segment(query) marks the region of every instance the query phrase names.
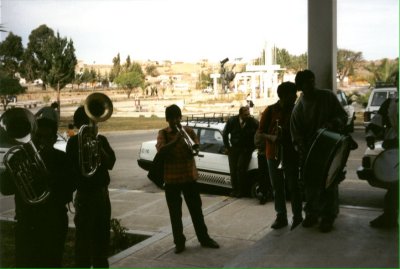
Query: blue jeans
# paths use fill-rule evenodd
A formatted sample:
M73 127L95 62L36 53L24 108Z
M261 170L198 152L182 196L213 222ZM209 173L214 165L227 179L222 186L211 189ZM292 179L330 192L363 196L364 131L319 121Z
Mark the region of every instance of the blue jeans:
M284 165L283 170L277 168L279 163L274 159L268 159L268 164L269 172L274 190L275 206L275 210L277 214L277 217L287 218L286 201L286 196L288 195L286 192L285 184L289 185L291 204L293 216L294 219L298 219L302 218L302 203L301 192L299 184L298 175L298 170L297 163L288 162Z

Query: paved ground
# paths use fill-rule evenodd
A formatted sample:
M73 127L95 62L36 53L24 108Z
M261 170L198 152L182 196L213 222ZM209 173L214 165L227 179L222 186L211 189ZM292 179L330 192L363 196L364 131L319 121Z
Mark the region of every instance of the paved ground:
M245 198L237 199L224 196L202 195L205 219L211 236L221 245L221 249L205 249L200 246L196 238L186 207L184 206L184 229L187 240L187 250L178 255L173 253L174 247L167 209L163 193L149 193L130 191L111 190L111 195L114 209L113 217L120 218L127 227L136 229L136 232L151 235L148 239L109 259L112 267L261 267L391 267L395 268L399 267L398 250L398 230L377 230L369 227L369 221L380 214L379 210L360 208L342 207L334 229L331 233L325 234L320 233L316 227L307 229L300 226L291 232L288 227L277 231L270 228L275 216L273 204L260 205L253 199Z
M352 207L342 207L333 231L327 234L320 233L316 227L307 229L300 226L291 232L288 227L277 231L269 228L276 217L272 201L264 205L259 205L256 200L248 198L237 199L224 196L202 194L204 216L211 236L221 245L221 249L206 249L201 247L197 241L186 205L183 206L184 231L187 238L187 250L178 255L173 253L174 247L167 208L163 191L151 192L110 189L110 194L113 210L113 217L121 220L123 225L132 233L149 235L148 239L110 258L111 267L117 268L140 267L233 267L354 267L386 267L399 268L398 245L398 230L379 230L369 227L369 221L381 213L379 209ZM5 219L12 219L14 215L13 197L0 197L0 218ZM72 214L70 218L72 224Z

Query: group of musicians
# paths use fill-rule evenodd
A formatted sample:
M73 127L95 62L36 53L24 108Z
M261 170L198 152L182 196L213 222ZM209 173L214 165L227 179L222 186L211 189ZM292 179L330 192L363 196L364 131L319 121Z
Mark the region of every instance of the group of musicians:
M254 140L259 152L264 152L261 156L267 160L267 164L263 168L268 169L269 179L272 184L275 207L277 216L271 227L276 230L288 225L286 206L286 189L290 190L293 217L291 230L300 224L307 228L319 224L320 232L331 232L334 222L339 212L339 198L338 185L345 177L345 167L350 150L355 150L358 146L346 130L347 114L332 91L317 89L315 85L315 74L309 70L304 70L297 73L295 83L285 82L278 86L278 102L266 108L261 116L258 130L256 132ZM393 148L398 148L398 97L388 99L382 106L377 115L366 129L367 133L366 139L369 147L373 148L375 137L384 137L383 149L387 150ZM233 126L232 117L224 129L224 143L228 150L232 180L232 186L235 191L245 177L237 179L235 170L242 171L247 169L248 161L244 165L237 160L247 159L243 157L238 157L233 153L244 155L244 151L237 145L240 139L244 140L246 125L237 128L237 134L228 126ZM397 226L398 220L398 181L391 184L385 197L384 213L376 219L370 222L371 227L388 228ZM242 121L249 122L245 112L240 111L234 120L238 123ZM332 145L317 142L325 134L330 139L337 138ZM302 205L303 194L305 199L304 211L306 216L303 220ZM303 92L296 103L296 91ZM316 154L313 161L305 160ZM398 88L398 74L396 73L395 80ZM328 167L324 165L323 161L331 162ZM264 183L263 192L268 185ZM330 159L323 159L331 155ZM327 171L318 171L325 168Z
M7 159L6 170L1 174L0 190L3 195L15 195L16 215L16 267L61 267L62 259L68 226L68 212L69 204L73 199L73 192L77 190L74 202L76 231L75 251L76 267L108 267L107 253L110 240L110 228L111 208L108 190L110 179L108 171L112 169L116 160L115 154L105 136L97 135L95 126L86 134L81 134L84 126L92 125L93 118L86 107L81 106L74 113L74 124L81 132L67 141L66 153L53 148L57 138L58 122L45 117L35 120L35 124L22 112L17 110L13 118L3 118L3 123L14 137L22 137L26 130L31 130L32 141L19 146ZM259 123L251 121L246 109L240 111L248 116L237 118L239 128L248 128L257 133L258 137L265 140L265 154L268 164L268 170L274 188L276 219L271 228L278 229L288 225L284 180L289 183L293 217L291 230L301 224L305 227L311 227L318 224L322 233L332 231L334 221L339 211L338 185L343 178L343 173L338 173L329 185L324 182L319 182L303 171L305 159L314 143L316 133L322 129L346 136L345 125L348 117L332 91L315 89L315 76L311 70L297 72L295 83L285 82L278 87L279 102L266 108ZM175 252L180 254L185 248L185 240L181 226L181 192L188 204L196 204L190 212L194 221L199 224L196 232L202 247L219 248L218 244L208 236L201 210L201 200L193 183L197 178L197 171L194 162L190 163L187 174L179 170L183 163L171 163L167 161L168 175L166 194L174 232ZM384 135L384 149L398 148L398 97L386 101L367 129L367 145L372 148L377 137ZM398 225L398 181L386 192L384 213L370 223L374 227L393 227ZM166 146L173 152L176 146L182 144L179 152L184 150L185 144L180 131L174 126L180 126L181 112L175 105L167 109L166 118L170 126L166 130L174 134L162 146L158 138L158 150ZM242 153L247 150L233 150L232 141L238 137L234 135L223 139L230 149L229 156L231 169L235 169L232 157L238 162ZM91 152L95 144L95 152L86 159L82 155L83 148L89 147ZM303 220L301 191L300 185L304 187L306 201L304 209L305 215ZM233 181L236 198L241 196L240 189L241 181ZM85 171L91 161L98 162L93 171ZM198 140L188 126L184 134L190 133L194 142ZM38 190L43 190L43 196L31 198ZM295 104L297 90L303 93ZM86 141L87 137L94 134L94 141ZM34 160L25 160L28 155L35 155ZM395 80L398 87L398 73ZM241 170L236 175L240 177ZM159 138L163 137L160 131Z
M2 116L2 121L9 136L17 139L30 135L32 141L12 147L3 159L7 169L0 175L0 190L3 195L14 195L15 199L16 224L15 233L15 266L25 268L29 267L42 268L61 268L68 228L68 211L71 207L70 203L73 201L75 230L75 267L100 267L104 268L109 267L108 258L108 250L110 243L110 231L111 205L108 192L110 178L108 170L112 169L116 159L115 154L106 137L92 133L91 120L85 111L84 107L80 106L74 113L74 125L80 130L83 125L91 130L82 137L81 132L67 140L66 152L55 149L54 145L57 140L58 121L53 117L47 117L41 114L36 117L27 110L17 108L6 111ZM89 148L94 151L90 145L97 144L98 146L94 156L88 156L89 160L98 159L95 169L86 172L85 168L92 167L81 153ZM76 190L74 202L73 194Z

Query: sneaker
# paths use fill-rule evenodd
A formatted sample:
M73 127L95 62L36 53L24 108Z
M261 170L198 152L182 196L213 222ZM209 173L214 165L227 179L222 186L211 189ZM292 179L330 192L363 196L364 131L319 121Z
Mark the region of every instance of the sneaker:
M302 222L302 226L306 228L312 227L313 226L317 224L318 222L318 218L316 216L310 215L306 215L305 219Z
M288 221L287 218L281 217L277 217L273 224L271 226L272 229L279 229L284 227L288 225Z
M210 238L211 239L209 239L206 241L200 242L201 246L205 248L215 248L215 249L220 247L218 243L214 240Z

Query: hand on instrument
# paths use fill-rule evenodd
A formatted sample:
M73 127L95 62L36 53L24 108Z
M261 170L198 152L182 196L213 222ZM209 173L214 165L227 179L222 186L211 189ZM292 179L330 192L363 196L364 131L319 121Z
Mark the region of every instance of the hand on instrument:
M367 146L371 149L373 150L375 147L375 138L372 136L367 136L366 138Z

